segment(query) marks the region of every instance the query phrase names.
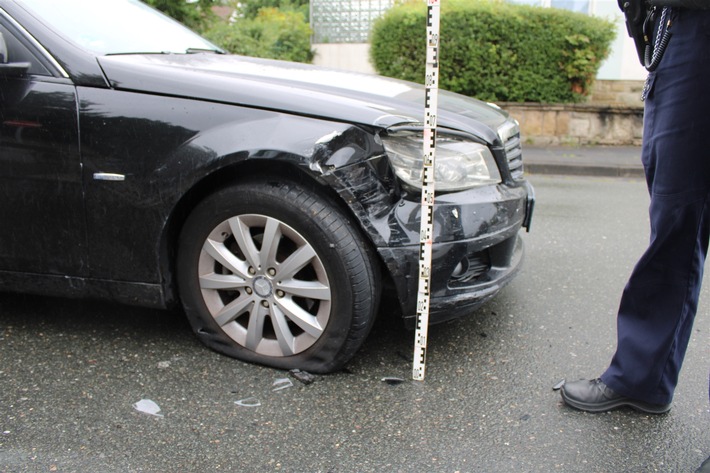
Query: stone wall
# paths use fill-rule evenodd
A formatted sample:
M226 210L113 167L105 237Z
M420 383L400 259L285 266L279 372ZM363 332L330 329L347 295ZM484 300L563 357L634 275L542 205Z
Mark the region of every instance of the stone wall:
M635 107L642 106L641 95L644 83L644 81L622 80L596 80L593 85L589 96L587 102L593 104L616 105L623 105Z
M499 105L519 122L524 143L536 145L640 145L642 137L643 108L613 105L577 104L564 104L556 105L529 103L504 103Z
M640 145L642 137L643 117L643 103L640 99L643 81L632 81L603 80L596 81L587 102L580 104L501 103L499 105L519 121L524 142L529 144L544 145Z

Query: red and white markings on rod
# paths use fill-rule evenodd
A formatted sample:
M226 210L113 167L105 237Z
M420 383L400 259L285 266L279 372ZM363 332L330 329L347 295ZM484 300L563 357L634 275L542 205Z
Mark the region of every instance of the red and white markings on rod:
M441 0L427 0L427 32L425 98L423 139L423 161L420 236L418 289L413 369L413 380L423 380L425 375L428 326L429 321L430 289L433 232L433 210L435 195L435 157L437 110L438 103L439 29L440 7Z

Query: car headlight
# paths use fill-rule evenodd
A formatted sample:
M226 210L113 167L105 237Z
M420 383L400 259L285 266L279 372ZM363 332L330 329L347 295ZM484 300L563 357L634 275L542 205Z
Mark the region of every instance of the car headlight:
M457 137L439 134L436 141L435 172L435 186L438 191L456 191L478 186L500 183L501 179L494 157L487 146ZM423 133L398 133L392 135L382 136L382 141L388 156L397 176L407 184L420 189L422 185L423 153Z

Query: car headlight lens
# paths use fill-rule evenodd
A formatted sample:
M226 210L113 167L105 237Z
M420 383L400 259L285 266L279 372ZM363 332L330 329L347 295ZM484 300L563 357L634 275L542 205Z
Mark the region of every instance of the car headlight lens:
M436 141L435 186L438 191L451 191L467 189L473 187L499 183L501 180L499 171L492 154L487 146L453 136L438 135ZM417 188L422 188L423 150L423 135L419 133L395 134L381 137L388 156L397 176L407 184Z

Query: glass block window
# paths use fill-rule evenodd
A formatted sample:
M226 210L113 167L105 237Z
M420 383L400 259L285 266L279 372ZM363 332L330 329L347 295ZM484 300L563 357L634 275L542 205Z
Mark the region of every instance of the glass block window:
M310 17L311 27L314 32L313 43L364 43L368 42L370 28L375 19L381 15L394 4L394 0L310 0Z

